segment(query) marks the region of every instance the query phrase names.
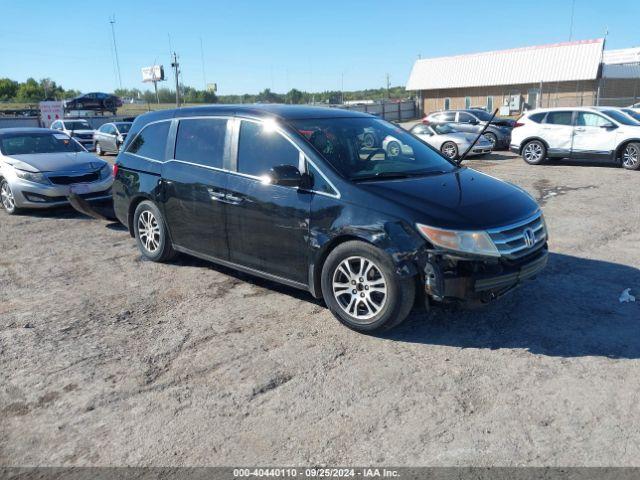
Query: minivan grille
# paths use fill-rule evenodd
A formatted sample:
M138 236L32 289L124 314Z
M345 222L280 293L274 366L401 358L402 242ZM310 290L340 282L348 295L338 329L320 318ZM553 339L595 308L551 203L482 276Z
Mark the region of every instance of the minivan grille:
M90 183L99 180L100 176L99 172L93 172L85 174L74 176L49 176L49 180L54 184L63 185L69 185L79 183Z
M538 212L535 216L518 223L506 226L488 230L490 236L502 256L507 259L514 260L530 254L543 246L547 238L547 234L541 212ZM527 235L529 235L530 244L527 243Z

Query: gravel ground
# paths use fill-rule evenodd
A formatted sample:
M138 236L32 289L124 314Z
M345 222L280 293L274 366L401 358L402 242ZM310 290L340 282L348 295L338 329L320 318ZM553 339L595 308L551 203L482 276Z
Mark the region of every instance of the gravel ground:
M640 465L640 174L610 167L567 163L533 167L505 152L487 158L467 161L467 165L523 186L542 203L551 233L551 261L543 275L484 310L416 312L403 325L382 337L360 335L343 327L311 295L185 257L164 266L142 260L133 241L119 225L92 220L67 209L12 217L0 211L0 465L306 465L310 464L389 465ZM636 303L619 303L618 297L626 287L639 297Z

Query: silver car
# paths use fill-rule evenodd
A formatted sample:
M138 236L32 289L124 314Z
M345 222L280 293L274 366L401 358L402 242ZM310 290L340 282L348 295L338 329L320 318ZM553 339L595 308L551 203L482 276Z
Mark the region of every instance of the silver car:
M106 153L111 153L118 154L121 147L125 141L132 124L132 122L115 122L102 125L94 134L95 151L97 155L102 155Z
M476 133L459 132L449 125L445 124L428 125L418 124L409 131L422 140L439 150L442 154L451 159L456 159L468 149L477 136ZM467 156L480 155L491 153L494 143L485 137L481 137Z
M88 150L91 151L94 149L94 140L93 138L95 131L87 120L83 119L58 119L53 122L50 127L52 130L56 130L64 133L73 138Z
M75 194L87 201L111 199L111 186L113 182L113 171L111 165L86 151L79 143L64 133L41 128L8 128L0 130L0 202L7 213L13 214L24 208L45 208L68 204L68 195Z

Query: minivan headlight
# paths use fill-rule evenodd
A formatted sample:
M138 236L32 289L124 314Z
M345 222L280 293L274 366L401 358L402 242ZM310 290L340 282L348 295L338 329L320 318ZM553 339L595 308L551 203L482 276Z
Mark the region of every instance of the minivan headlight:
M50 183L48 179L41 173L37 172L35 173L17 169L15 170L17 177L18 177L24 180L45 185Z
M416 225L422 235L433 244L442 248L454 251L472 254L496 257L500 257L500 253L486 231L474 231L452 230L438 228L420 224Z

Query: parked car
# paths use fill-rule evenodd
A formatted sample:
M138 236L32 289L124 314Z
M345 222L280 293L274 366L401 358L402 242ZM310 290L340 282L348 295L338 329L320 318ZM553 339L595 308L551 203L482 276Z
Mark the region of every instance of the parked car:
M465 133L459 132L451 126L447 124L437 124L431 125L417 124L409 132L411 133L440 151L444 155L451 159L456 159L465 152L466 152L477 137L477 134ZM494 144L487 138L483 136L476 143L467 156L482 155L491 153Z
M94 134L94 130L87 120L81 119L62 119L60 120L56 120L51 124L50 128L64 133L71 137L78 142L89 151L94 150L94 142L93 138Z
M547 262L547 233L541 210L535 200L521 188L465 167L460 167L401 128L368 114L344 110L284 105L221 105L152 112L142 115L134 123L117 161L113 190L115 214L135 238L142 256L154 261L165 261L181 252L308 291L318 298L322 297L335 317L353 330L370 331L389 328L403 321L419 296L432 302L489 303L540 272ZM411 155L389 156L382 148L370 149L362 145L361 135L372 129L378 138L395 137Z
M55 207L68 203L67 198L71 193L76 194L87 201L111 199L110 189L113 179L111 166L88 152L79 144L66 134L42 128L0 128L0 200L7 213L14 214L22 209Z
M104 124L95 132L93 138L95 146L95 150L98 155L101 155L105 153L118 153L127 136L132 124L131 122L115 122Z
M627 107L623 108L620 108L619 110L631 117L634 120L640 123L640 110L631 108L625 108Z
M581 107L577 108L562 108L540 109L526 113L517 120L516 126L513 130L510 149L514 152L520 154L527 163L535 165L543 163L548 159L561 158L576 158L584 160L609 161L614 162L630 170L638 170L640 166L640 123L614 107Z
M468 109L466 110L448 110L429 114L423 119L423 123L428 124L449 124L456 130L461 132L476 133L480 133L486 124L490 121L492 114L478 109ZM516 121L496 117L488 127L485 133L485 137L492 142L494 150L508 148L510 144L511 131Z
M65 110L89 110L108 111L115 115L118 107L123 105L122 100L118 97L114 95L100 92L91 92L64 101Z

